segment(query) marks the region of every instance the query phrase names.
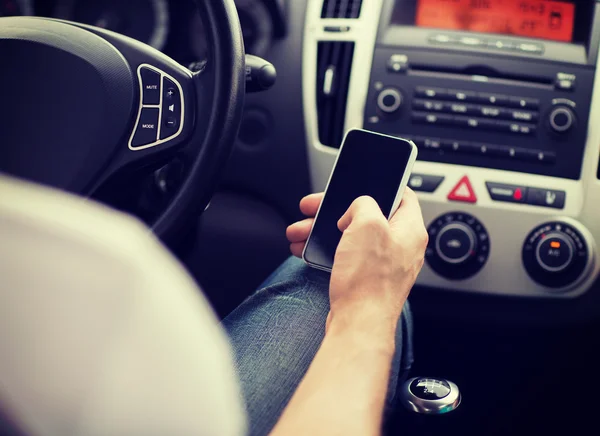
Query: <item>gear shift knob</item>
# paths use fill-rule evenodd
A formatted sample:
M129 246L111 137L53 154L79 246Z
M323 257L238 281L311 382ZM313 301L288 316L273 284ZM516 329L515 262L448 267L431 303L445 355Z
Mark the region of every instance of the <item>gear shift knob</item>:
M460 405L461 399L461 395L457 385L447 380L430 378L413 378L404 383L401 393L401 400L404 406L409 410L420 414L437 415L445 414L454 410Z

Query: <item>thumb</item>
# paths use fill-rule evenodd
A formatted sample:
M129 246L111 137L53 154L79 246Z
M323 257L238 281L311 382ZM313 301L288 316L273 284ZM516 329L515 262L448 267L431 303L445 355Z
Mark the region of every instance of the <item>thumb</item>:
M376 219L380 217L385 219L376 201L371 197L367 196L363 196L356 199L351 205L345 214L342 216L338 222L338 229L343 233L351 224L351 223L357 219L367 219L371 218Z
M422 213L416 193L411 189L407 187L404 193L401 204L390 220L390 227L394 228L405 225L406 222L411 222L415 220L422 220Z

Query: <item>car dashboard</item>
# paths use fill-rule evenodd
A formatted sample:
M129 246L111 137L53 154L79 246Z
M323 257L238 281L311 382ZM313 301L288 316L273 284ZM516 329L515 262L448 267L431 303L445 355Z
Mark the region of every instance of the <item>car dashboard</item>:
M303 63L304 105L312 183L316 190L324 189L345 130L362 128L414 140L420 151L409 186L418 192L430 238L425 265L417 284L445 292L548 299L576 298L590 290L598 278L599 265L596 242L600 236L600 183L598 171L600 147L600 91L598 87L597 50L600 39L600 9L595 2L524 1L520 2L448 2L433 0L384 0L344 2L345 9L333 0L309 0L307 13Z

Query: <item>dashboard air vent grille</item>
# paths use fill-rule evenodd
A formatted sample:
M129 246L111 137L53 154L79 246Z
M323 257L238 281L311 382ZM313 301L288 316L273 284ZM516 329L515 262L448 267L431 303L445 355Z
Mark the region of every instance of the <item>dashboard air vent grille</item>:
M362 0L324 0L321 18L334 18L355 19L359 18L362 5Z
M332 147L339 148L343 139L346 108L354 48L354 42L329 41L319 43L318 48L317 81L317 106L319 137L321 144Z

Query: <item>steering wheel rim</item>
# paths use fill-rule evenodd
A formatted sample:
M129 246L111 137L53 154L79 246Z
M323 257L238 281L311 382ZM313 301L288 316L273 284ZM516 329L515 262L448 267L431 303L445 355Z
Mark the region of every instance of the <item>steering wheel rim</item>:
M241 28L233 0L195 0L208 40L211 55L202 71L193 73L157 50L125 36L91 26L53 19L22 17L3 18L0 27L0 55L13 60L0 69L0 83L13 84L7 94L22 104L0 110L0 115L8 127L0 130L0 140L5 146L0 152L0 172L56 187L84 196L90 196L109 182L152 165L164 164L177 154L185 154L187 171L176 193L150 227L164 242L171 242L192 219L196 219L208 204L231 152L241 119L245 90L245 55ZM163 136L170 109L165 93L169 84L177 84L178 132ZM157 77L157 101L147 101L142 71L152 69ZM142 128L155 137L146 146L133 148L131 144ZM144 121L143 117L150 113L156 116L153 122ZM29 119L39 125L39 129L30 128ZM45 69L39 69L39 62L45 62ZM77 125L68 124L74 118Z
M212 59L217 73L215 91L215 109L212 115L214 119L204 141L220 145L209 149L203 144L198 158L194 163L187 178L170 204L153 226L153 231L164 240L171 240L177 233L177 229L187 224L186 220L196 216L207 206L218 183L218 172L223 169L230 155L240 126L245 94L245 55L242 30L233 0L216 1L210 0L195 0L212 49ZM196 186L206 186L205 193L199 195ZM208 72L207 71L195 73L196 78ZM207 165L208 159L216 165ZM220 124L223 129L217 129Z

